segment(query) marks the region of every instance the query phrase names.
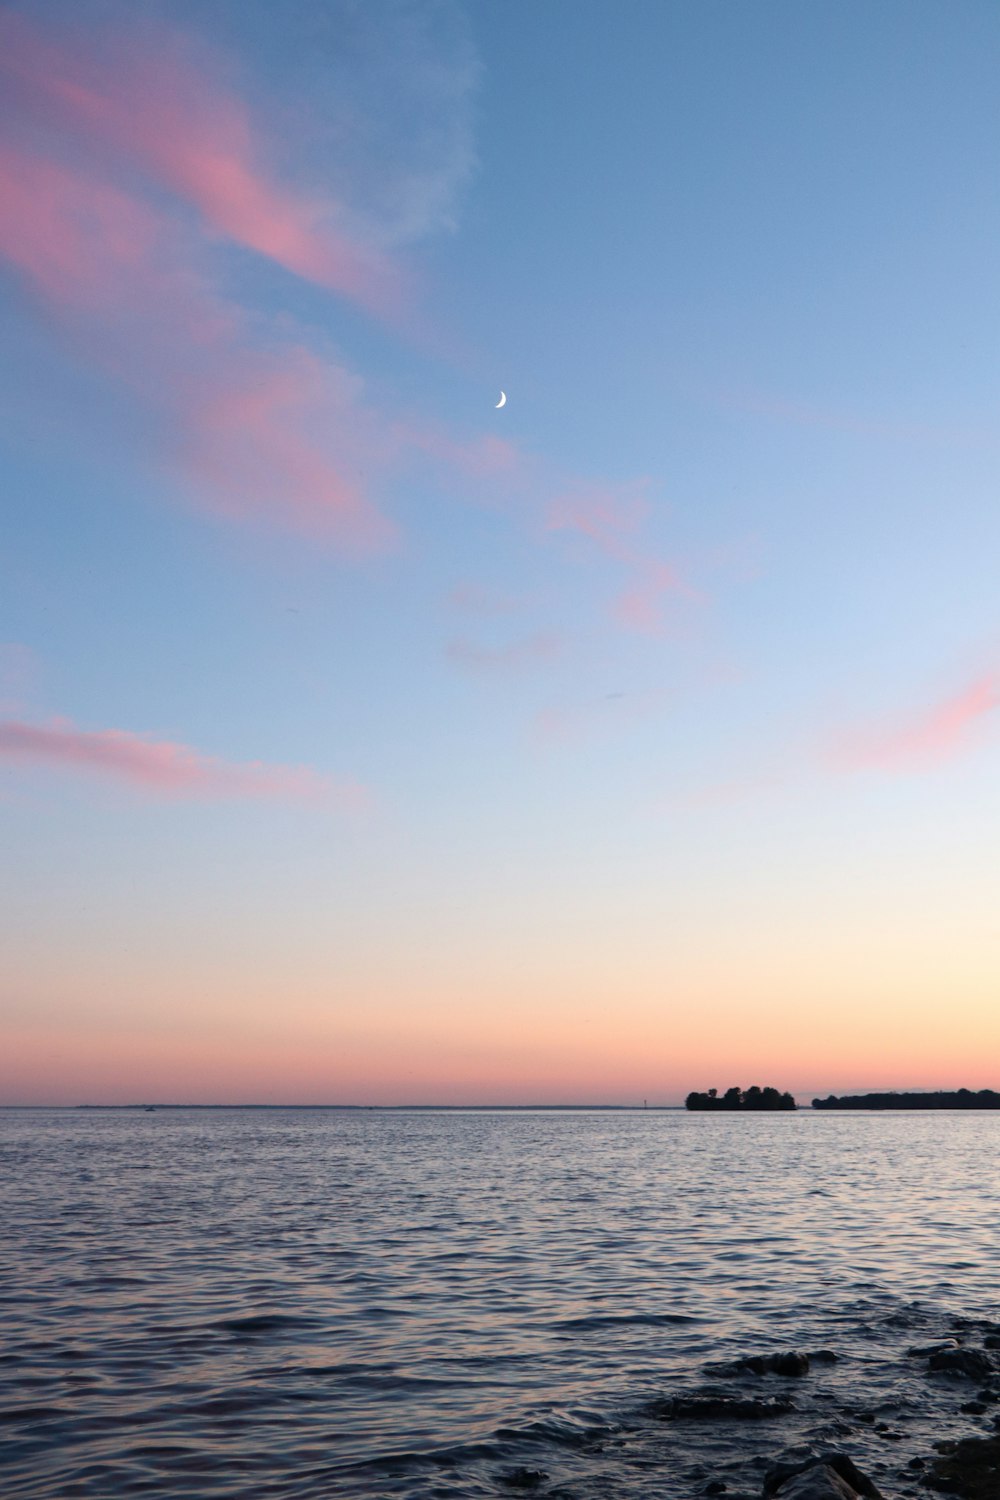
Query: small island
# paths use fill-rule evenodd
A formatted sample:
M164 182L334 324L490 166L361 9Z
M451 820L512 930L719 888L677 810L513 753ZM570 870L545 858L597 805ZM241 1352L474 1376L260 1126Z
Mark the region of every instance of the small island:
M955 1091L915 1092L879 1092L853 1096L829 1096L825 1099L815 1098L812 1102L813 1109L853 1109L857 1110L894 1109L1000 1109L1000 1092L987 1089L976 1091L963 1088Z
M703 1093L692 1091L685 1100L685 1106L690 1111L758 1111L795 1110L797 1106L793 1095L770 1086L762 1087L754 1085L745 1091L735 1086L728 1089L721 1097L714 1088Z

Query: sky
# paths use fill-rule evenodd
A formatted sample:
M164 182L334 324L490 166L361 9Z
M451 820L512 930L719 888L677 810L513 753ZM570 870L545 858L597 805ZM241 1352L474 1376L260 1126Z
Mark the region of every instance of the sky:
M212 0L33 0L0 8L0 1103L678 1103L689 1089L769 1083L800 1095L866 1088L1000 1086L1000 425L1000 10L990 1L633 0L625 8L588 0Z

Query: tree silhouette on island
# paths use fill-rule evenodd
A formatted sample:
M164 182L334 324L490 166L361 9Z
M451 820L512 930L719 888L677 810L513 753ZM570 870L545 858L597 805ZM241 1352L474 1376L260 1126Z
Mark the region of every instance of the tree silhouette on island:
M814 1109L994 1109L1000 1108L1000 1092L984 1089L974 1092L964 1087L955 1091L915 1092L878 1092L854 1096L829 1096L825 1099L815 1098L812 1103Z
M730 1088L720 1097L714 1088L702 1093L691 1091L685 1101L686 1108L690 1111L764 1111L795 1110L797 1106L793 1095L770 1086L763 1087L754 1085L745 1091L735 1086Z

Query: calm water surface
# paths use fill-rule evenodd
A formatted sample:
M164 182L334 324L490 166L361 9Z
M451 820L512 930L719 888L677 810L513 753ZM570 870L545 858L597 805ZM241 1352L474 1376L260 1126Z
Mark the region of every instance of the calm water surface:
M1000 1113L923 1113L717 1117L668 1112L165 1111L0 1111L0 1491L7 1496L409 1496L419 1500L532 1493L560 1497L699 1495L708 1475L724 1475L732 1495L759 1493L759 1470L785 1448L835 1438L897 1492L906 1461L936 1438L987 1420L960 1413L955 1382L930 1379L905 1347L950 1332L959 1318L998 1317ZM655 1421L649 1401L705 1382L705 1364L767 1349L827 1347L840 1357L794 1385L799 1414L774 1422L713 1426ZM786 1392L789 1384L766 1376L751 1394Z

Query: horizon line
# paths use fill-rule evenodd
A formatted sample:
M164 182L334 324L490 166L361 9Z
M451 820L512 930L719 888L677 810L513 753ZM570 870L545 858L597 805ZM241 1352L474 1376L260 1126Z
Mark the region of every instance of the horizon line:
M395 1104L327 1103L193 1102L184 1103L159 1102L154 1100L124 1103L20 1104L0 1103L0 1109L54 1109L77 1110L104 1109L137 1110L230 1109L327 1109L369 1111L412 1110L478 1110L489 1111L512 1110L598 1110L646 1112L668 1110L686 1110L683 1103L673 1104L528 1103L524 1104L484 1103L403 1103Z
M0 1110L269 1110L438 1111L614 1111L621 1112L686 1111L685 1096L676 1103L602 1103L579 1101L557 1103L538 1101L525 1103L477 1102L443 1103L410 1101L399 1103L334 1102L198 1101L181 1102L146 1098L124 1102L78 1101L71 1103L39 1102L0 1102ZM797 1109L812 1109L814 1099L865 1097L871 1095L924 1095L938 1093L996 1093L1000 1091L988 1086L974 1089L919 1085L905 1087L857 1088L839 1092L814 1089L802 1091L805 1101L801 1103L793 1090Z

